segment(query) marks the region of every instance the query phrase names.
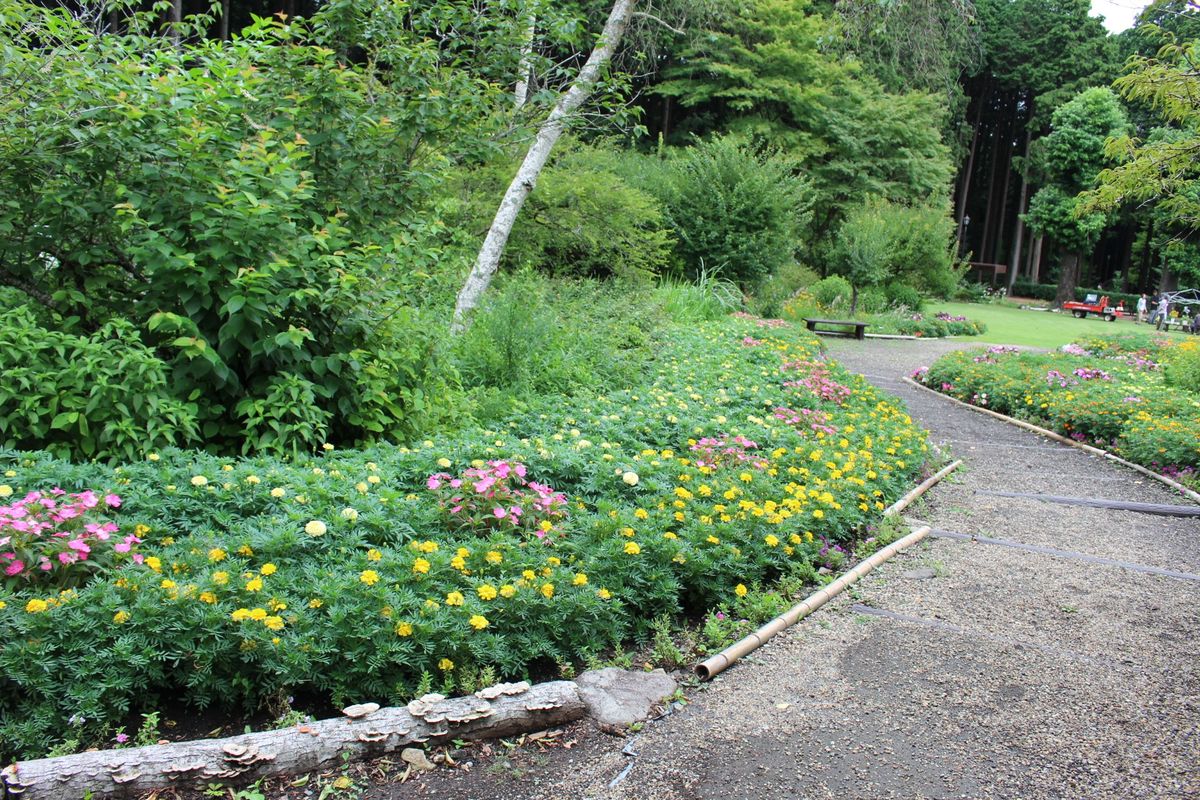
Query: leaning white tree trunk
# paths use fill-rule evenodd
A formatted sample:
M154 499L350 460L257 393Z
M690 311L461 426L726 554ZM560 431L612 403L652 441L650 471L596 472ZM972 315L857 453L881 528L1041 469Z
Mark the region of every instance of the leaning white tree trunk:
M526 199L534 187L555 143L562 133L569 118L590 96L604 67L611 59L629 22L636 0L616 0L596 46L568 91L563 95L540 127L533 143L504 196L473 267L457 297L451 332L458 333L465 329L467 315L475 308L494 276L513 226Z
M83 797L106 798L132 797L168 787L202 789L210 783L245 783L269 775L302 773L341 763L346 756L357 759L378 756L420 743L480 738L497 738L559 726L582 718L588 709L575 682L559 681L539 684L501 684L466 697L448 699L430 694L401 708L380 708L374 704L349 707L343 718L323 720L282 729L227 738L115 750L106 750L15 763L0 770L0 796L36 800L76 800Z
M533 51L536 34L537 18L536 9L530 8L527 11L527 25L518 68L518 79L515 86L514 99L515 107L518 111L523 108L528 99L533 66Z

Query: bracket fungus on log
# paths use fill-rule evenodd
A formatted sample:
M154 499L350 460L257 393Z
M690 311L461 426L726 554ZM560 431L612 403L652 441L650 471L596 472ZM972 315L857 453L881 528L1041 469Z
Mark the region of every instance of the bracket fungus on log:
M419 742L502 737L559 726L583 718L587 709L575 682L555 681L541 684L500 684L470 696L448 699L440 695L425 695L405 708L381 708L370 702L346 708L342 717L217 740L204 740L80 754L13 763L0 771L0 796L30 800L72 800L89 795L95 798L133 797L158 789L189 786L201 788L212 782L246 783L271 774L308 772L341 762L343 757L368 758L398 751Z

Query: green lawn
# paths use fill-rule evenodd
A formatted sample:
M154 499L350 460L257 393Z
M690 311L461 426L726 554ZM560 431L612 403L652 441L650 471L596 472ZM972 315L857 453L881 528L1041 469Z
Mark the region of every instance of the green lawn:
M1129 320L1121 319L1111 323L1097 318L1078 319L1068 314L1022 310L1002 305L949 302L931 305L925 313L930 314L942 311L984 322L988 331L980 337L956 337L990 343L1057 348L1087 334L1106 335L1135 331L1149 333L1154 329L1146 324L1139 325ZM1184 338L1187 334L1172 332L1170 338Z

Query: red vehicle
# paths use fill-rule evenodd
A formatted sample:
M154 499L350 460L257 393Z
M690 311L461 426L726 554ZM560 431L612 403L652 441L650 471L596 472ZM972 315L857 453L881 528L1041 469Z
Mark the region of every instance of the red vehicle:
M1110 306L1108 296L1102 296L1097 300L1096 295L1088 295L1083 302L1075 301L1063 302L1062 311L1070 311L1076 318L1084 318L1090 313L1102 317L1108 321L1114 321L1125 313L1122 305Z

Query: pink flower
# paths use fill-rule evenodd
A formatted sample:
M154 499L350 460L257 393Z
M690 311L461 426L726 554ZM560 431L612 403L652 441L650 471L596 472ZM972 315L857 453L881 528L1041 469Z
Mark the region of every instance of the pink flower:
M104 500L107 505L112 508L117 508L121 506L122 502L121 498L117 495L112 493L105 495Z
M134 563L140 565L144 562L144 557L141 553L136 553L131 556Z
M130 551L131 547L130 543L126 542L119 542L113 546L114 552L126 553Z
M5 569L5 574L8 576L14 576L22 572L25 567L24 563L20 560L13 560Z
M89 553L91 550L90 546L81 539L76 539L68 542L68 547L80 553Z
M71 564L78 560L76 554L68 551L58 553L58 560L64 565ZM43 569L48 570L50 565L44 563Z
M84 508L95 508L99 503L99 499L93 491L89 490L74 496L82 503Z
M437 475L431 475L427 481L427 488L430 490L436 490L441 486L441 482Z
M504 508L500 507L495 507L493 510L494 517L498 519L502 519L506 517L508 512Z

